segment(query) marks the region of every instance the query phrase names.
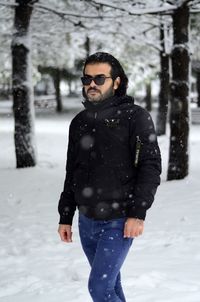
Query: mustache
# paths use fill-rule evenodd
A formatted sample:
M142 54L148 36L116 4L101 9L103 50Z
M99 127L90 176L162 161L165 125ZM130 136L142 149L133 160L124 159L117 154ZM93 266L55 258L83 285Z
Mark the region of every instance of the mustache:
M99 93L99 90L95 87L91 88L90 87L87 91L87 92L92 91L98 91Z

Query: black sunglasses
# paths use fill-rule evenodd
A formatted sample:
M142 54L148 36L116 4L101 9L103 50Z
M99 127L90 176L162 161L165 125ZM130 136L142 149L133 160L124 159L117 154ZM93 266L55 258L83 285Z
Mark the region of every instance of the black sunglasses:
M109 77L101 75L98 75L94 77L89 76L85 76L81 77L82 84L85 85L90 85L93 80L95 84L98 85L102 85L104 84L106 79L108 78L112 78L113 77Z

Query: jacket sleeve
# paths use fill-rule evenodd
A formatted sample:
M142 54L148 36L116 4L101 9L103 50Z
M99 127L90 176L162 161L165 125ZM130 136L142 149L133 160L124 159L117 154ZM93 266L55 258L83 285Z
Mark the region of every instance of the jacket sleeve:
M136 112L134 117L131 122L131 132L130 139L131 151L133 155L133 164L136 170L136 182L134 186L134 191L128 206L128 217L132 217L142 219L144 220L146 216L146 212L152 205L157 188L160 183L161 165L161 157L154 126L152 119L149 113L143 108L139 107L139 108Z
M74 193L72 188L73 186L73 179L74 159L75 155L74 144L72 134L72 123L69 128L69 134L68 147L67 154L66 171L66 175L64 183L64 188L59 200L58 209L58 211L60 215L60 219L59 224L68 224L72 225L72 222L73 218L76 208L76 203L74 197Z

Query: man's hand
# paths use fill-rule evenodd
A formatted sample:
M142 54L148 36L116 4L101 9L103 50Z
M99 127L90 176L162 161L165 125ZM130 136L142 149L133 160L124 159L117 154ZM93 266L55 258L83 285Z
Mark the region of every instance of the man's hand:
M67 242L72 242L72 236L71 225L60 224L58 230L58 232L62 241Z
M124 232L124 237L131 238L137 237L138 236L142 234L144 229L144 221L136 218L127 218L126 223L125 221Z

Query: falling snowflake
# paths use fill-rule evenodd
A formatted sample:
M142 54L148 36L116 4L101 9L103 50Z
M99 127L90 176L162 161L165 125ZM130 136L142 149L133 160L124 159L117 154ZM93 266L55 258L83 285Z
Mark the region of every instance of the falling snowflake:
M82 195L87 198L91 197L93 194L93 189L90 187L85 187L82 192Z
M88 135L84 135L81 139L81 140L80 142L83 149L87 149L91 148L94 144L94 138L92 136Z

